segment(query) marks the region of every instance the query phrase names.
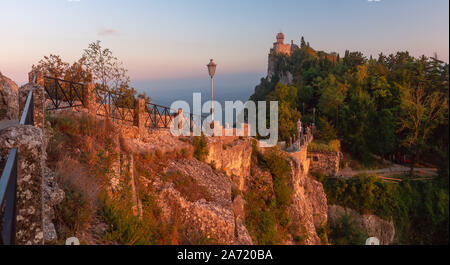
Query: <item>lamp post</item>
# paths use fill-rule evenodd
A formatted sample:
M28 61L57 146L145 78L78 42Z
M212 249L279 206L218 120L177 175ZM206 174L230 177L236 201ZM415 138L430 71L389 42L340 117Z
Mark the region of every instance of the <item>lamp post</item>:
M213 78L215 73L216 67L217 66L213 61L213 59L210 59L210 63L207 65L208 69L209 75L211 78L211 107L212 121L214 125L214 113L213 96Z

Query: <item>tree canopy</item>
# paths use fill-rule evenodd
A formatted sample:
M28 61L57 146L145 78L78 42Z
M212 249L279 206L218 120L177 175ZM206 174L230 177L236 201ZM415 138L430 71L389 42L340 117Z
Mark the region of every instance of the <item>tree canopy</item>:
M295 110L304 111L301 115L303 120L309 122L314 121L328 132L321 133L328 139L335 129L337 139L341 140L344 149L361 160L370 159L370 154L385 155L399 152L412 158L416 154L428 162L436 164L448 159L448 113L449 79L448 64L434 57L413 57L407 52L399 52L389 55L379 54L378 58L367 58L360 52L346 51L343 57L335 53L316 51L306 43L288 57L284 56L273 62L280 64L274 68L279 70L271 80L263 78L250 99L255 100L278 100L280 108L279 134L284 141L292 132L291 125L299 115L290 115ZM293 76L292 85L279 85L278 80L283 71L289 71ZM314 108L316 117L312 117Z

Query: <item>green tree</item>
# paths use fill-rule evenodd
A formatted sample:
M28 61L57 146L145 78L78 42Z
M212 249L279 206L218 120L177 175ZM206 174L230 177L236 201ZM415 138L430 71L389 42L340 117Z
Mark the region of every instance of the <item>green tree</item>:
M318 128L318 139L316 140L322 141L328 143L328 142L337 138L337 134L335 129L334 127L329 120L324 117L320 117L319 119Z
M430 94L426 94L424 89L421 85L414 89L405 89L401 99L402 114L399 118L399 132L404 132L406 137L401 142L403 146L407 148L412 156L411 170L410 173L412 175L415 162L418 156L420 156L425 149L427 141L433 130L438 126L440 122L448 112L448 100L439 92L434 92Z
M297 122L301 117L300 112L296 109L297 89L296 87L279 83L275 86L275 90L268 95L266 99L268 101L278 101L279 109L278 108L279 118L279 134L280 138L287 141L291 136L296 134L297 126Z

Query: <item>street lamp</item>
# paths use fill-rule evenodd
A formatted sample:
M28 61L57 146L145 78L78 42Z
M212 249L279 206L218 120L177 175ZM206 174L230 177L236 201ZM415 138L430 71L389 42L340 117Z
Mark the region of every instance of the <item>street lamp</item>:
M217 66L213 61L213 59L210 59L210 63L207 65L210 77L211 77L211 102L212 108L211 106L212 121L214 124L214 114L213 97L213 78L215 73L216 67Z

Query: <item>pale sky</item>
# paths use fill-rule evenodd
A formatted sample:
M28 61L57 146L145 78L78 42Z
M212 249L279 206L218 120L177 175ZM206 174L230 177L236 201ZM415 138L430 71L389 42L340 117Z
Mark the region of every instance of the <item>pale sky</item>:
M104 46L110 48L124 63L133 81L154 80L197 77L207 75L206 65L212 57L218 63L217 74L265 73L267 66L267 55L278 31L284 31L287 41L293 40L298 43L302 34L314 49L344 53L345 49L361 51L367 56L406 50L416 56L422 55L431 56L436 52L439 58L448 62L449 58L449 0L315 0L306 1L280 0L276 1L262 0L191 1L181 0L147 1L127 0L0 0L0 71L20 84L25 83L30 66L49 53L61 55L64 60L71 62L78 59L90 42L101 40Z

